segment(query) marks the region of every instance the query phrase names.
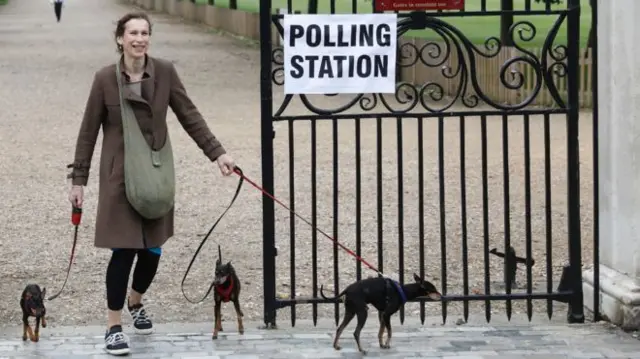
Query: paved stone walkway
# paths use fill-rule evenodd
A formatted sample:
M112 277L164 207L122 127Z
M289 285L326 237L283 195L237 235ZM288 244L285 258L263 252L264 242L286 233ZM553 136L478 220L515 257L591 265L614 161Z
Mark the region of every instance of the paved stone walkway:
M498 320L493 324L440 325L437 318L429 318L424 326L410 319L401 326L395 318L391 350L383 350L377 347L376 326L372 321L363 329L362 342L368 352L366 357L398 359L402 358L499 359L619 358L640 358L640 342L631 334L624 333L604 323L577 325L567 325L557 320L553 322L541 321L531 323L515 320L510 323ZM328 321L319 321L317 328L307 321L301 321L292 329L289 323L281 323L277 330L264 330L259 328L259 323L245 323L247 329L244 335L238 335L233 323L224 323L227 332L221 334L217 341L211 340L211 323L185 324L158 324L156 333L150 336L131 335L132 347L131 358L197 358L242 359L265 358L277 359L298 358L359 358L363 356L356 352L352 332L355 322L348 327L341 341L343 350L338 352L331 348L335 325ZM103 351L102 327L68 327L43 329L39 343L24 342L20 340L20 327L0 330L0 357L15 358L110 358Z

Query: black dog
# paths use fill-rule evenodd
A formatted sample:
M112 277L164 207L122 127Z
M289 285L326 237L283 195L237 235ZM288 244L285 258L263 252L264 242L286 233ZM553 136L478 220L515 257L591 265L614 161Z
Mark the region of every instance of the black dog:
M373 305L378 311L380 326L378 336L380 348L389 349L392 334L390 318L396 312L409 300L423 296L427 296L434 300L440 300L441 295L432 283L422 279L414 273L415 283L406 284L401 286L391 279L380 276L361 280L350 285L334 298L328 298L324 295L322 285L319 292L324 299L333 300L344 296L345 314L342 322L337 329L333 345L336 350L341 350L338 342L343 330L357 314L357 325L354 331L354 336L359 352L365 353L360 344L360 333L367 319L368 311L367 303ZM382 339L386 328L387 338L384 344Z
M39 286L35 284L28 284L23 291L20 300L20 306L22 311L23 333L23 341L27 341L27 335L32 342L39 342L39 332L41 322L43 328L46 328L46 321L45 317L46 313L46 309L44 305L44 300L46 293L46 288L42 288L42 291ZM29 317L32 316L36 318L35 323L35 332L31 327L29 323Z
M241 289L241 283L230 261L222 265L220 245L218 247L219 257L216 263L214 284L215 286L214 297L215 305L214 312L215 320L213 334L213 339L217 339L218 332L223 330L221 322L221 306L222 302L226 302L232 301L234 305L238 324L238 330L240 334L244 333L243 323L242 319L244 315L240 308L239 300L239 296Z

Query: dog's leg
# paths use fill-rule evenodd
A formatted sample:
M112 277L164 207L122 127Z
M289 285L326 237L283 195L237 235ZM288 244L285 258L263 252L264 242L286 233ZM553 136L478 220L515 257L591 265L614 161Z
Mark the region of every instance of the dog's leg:
M33 337L32 341L37 342L39 341L39 334L41 318L40 316L36 316L35 325L34 337Z
M243 319L243 313L240 308L239 300L240 299L236 298L233 302L237 318L238 326L238 330L239 334L243 334L244 332L243 322L242 317Z
M32 341L34 341L34 334L32 329L29 323L28 318L28 314L23 314L23 319L24 331L26 331L26 334L23 334L23 340L26 340L26 336L27 335L28 335L28 338Z
M25 341L27 340L29 327L28 317L27 315L23 315L22 321L23 323L23 338L22 336L23 341Z
M31 341L35 341L34 338L34 334L32 329L29 323L26 324L27 328L27 332L28 336Z
M363 327L367 319L368 314L368 310L366 306L358 310L357 315L357 325L354 331L353 335L357 345L358 350L363 354L366 354L366 351L362 349L362 347L360 343L360 334Z
M220 326L221 320L220 316L221 308L221 300L217 298L215 298L214 311L214 328L213 332L212 339L217 339L219 330L221 329Z
M383 317L383 312L379 310L378 314L380 326L378 334L379 343L379 347L384 348L383 337L385 329L385 325Z
M383 321L384 321L387 333L387 337L386 342L384 348L389 350L390 346L390 341L392 336L392 332L390 318L391 320L391 314L386 312L383 315Z
M218 314L217 325L216 323L219 332L222 332L223 330L222 324L221 321L221 310L222 302L220 302L218 309Z
M43 315L41 319L42 321L42 328L46 328L47 324L46 323L45 315Z
M346 327L353 318L355 315L355 313L351 308L347 307L345 309L345 314L342 322L337 329L334 340L333 345L333 346L335 350L340 350L341 348L338 344L339 339L342 333Z

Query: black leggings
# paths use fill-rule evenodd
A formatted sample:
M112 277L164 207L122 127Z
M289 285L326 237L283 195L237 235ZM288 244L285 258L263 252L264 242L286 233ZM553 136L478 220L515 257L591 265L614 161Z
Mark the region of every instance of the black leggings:
M139 293L144 294L151 284L156 273L161 256L146 249L118 249L112 251L112 256L107 268L106 277L106 284L108 308L115 311L122 310L124 306L126 298L129 277L134 259L137 254L137 260L133 276L132 289Z

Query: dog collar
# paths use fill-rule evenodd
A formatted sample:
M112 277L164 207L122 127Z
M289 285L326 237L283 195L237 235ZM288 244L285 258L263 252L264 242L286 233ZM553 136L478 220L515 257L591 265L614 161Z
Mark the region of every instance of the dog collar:
M407 302L407 298L402 288L398 282L394 280L391 280L391 281L396 288L401 298L402 302L402 304L405 304Z

